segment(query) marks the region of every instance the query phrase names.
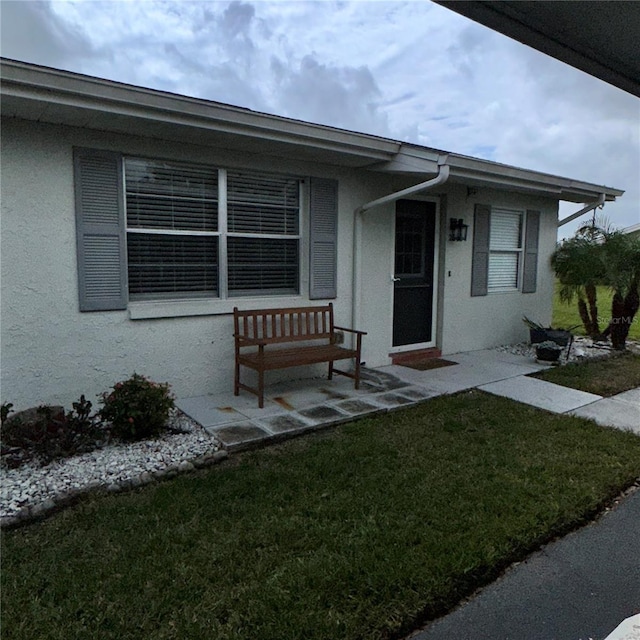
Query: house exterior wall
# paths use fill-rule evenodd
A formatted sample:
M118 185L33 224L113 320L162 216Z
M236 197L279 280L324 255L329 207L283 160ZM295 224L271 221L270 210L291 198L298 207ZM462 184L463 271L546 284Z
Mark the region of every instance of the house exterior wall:
M206 163L228 168L238 168L339 179L338 279L335 306L337 324L352 326L353 238L354 210L363 204L408 185L381 174L205 147L18 120L8 120L2 124L2 305L1 310L2 402L12 401L17 409L44 403L59 403L68 407L84 393L89 400L136 371L160 382L169 382L178 397L231 392L233 377L232 308L236 305L244 308L308 304L308 209L302 207L301 290L300 296L239 298L224 301L134 302L124 311L79 312L73 160L73 147L106 149L133 155ZM557 204L554 200L480 189L471 199L463 186L442 185L435 196L446 196L446 206L440 208L439 260L437 344L445 354L519 341L526 338L523 314L542 323L550 322L553 282L548 265L555 244ZM471 298L470 287L474 203L540 209L541 218L537 292L533 294L507 293ZM395 204L391 204L368 211L363 218L360 267L361 281L356 328L368 331L363 344L363 359L369 367L389 364L392 334ZM467 243L446 242L447 218L461 216L470 227ZM268 384L280 379L324 375L326 367L306 368L270 373Z
M547 326L551 320L554 278L550 267L550 257L555 248L557 226L557 202L552 199L488 189L476 189L473 197L467 197L467 188L461 185L444 184L433 195L440 203L439 266L436 320L434 326L437 347L445 354L482 349L526 340L529 334L521 318L525 315ZM541 211L538 264L537 289L535 293L523 294L518 291L501 292L475 297L470 296L474 209L476 203L519 209L533 209ZM392 342L394 247L393 245L395 203L364 213L362 265L363 279L361 310L362 325L376 337L365 342L363 357L368 366L382 366L390 363L389 354L393 351ZM447 240L448 220L461 217L469 226L467 242L451 242Z
M551 321L554 279L550 264L550 257L556 247L558 204L555 200L522 194L485 189L477 189L476 194L468 198L465 187L449 188L447 194L448 216L458 218L462 217L469 226L467 242L447 242L443 272L444 286L441 350L445 354L481 349L528 340L528 330L521 320L524 315L548 327ZM477 203L507 208L540 210L540 219L537 288L535 293L522 294L518 291L489 293L485 296L470 297L473 236L474 208Z
M336 324L351 325L351 270L353 211L359 204L385 193L384 181L355 172L309 163L231 153L227 151L10 119L2 125L2 334L2 402L11 401L17 409L43 403L60 403L68 407L84 393L89 400L136 371L160 382L168 381L177 395L183 397L233 390L233 305L245 308L323 303L319 300L308 302L308 210L302 206L301 289L300 296L243 298L207 303L200 300L171 303L130 303L127 311L79 312L73 161L74 146L107 149L135 155L208 163L215 165L339 179L338 292L334 301ZM326 366L270 373L269 382L285 376L294 377L325 374Z

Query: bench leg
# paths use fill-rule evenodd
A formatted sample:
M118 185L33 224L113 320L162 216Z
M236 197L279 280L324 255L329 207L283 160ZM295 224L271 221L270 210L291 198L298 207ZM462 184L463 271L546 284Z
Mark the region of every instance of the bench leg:
M240 366L238 362L236 361L235 367L234 384L234 394L235 396L239 396L239 384L240 370Z
M355 388L357 391L360 387L360 358L356 358L355 361Z
M259 408L264 408L264 371L259 369L258 374L258 388Z
M334 365L334 361L330 361L329 363L328 372L328 380L332 380L333 376Z

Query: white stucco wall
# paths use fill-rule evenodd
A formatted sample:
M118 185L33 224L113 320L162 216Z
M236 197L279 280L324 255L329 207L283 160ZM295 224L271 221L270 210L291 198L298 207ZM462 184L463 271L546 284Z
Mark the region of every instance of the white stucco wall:
M237 304L247 308L307 304L308 214L303 212L302 269L303 295L283 298L234 299L207 307L201 301L158 305L132 302L128 311L79 313L78 306L75 214L72 153L74 145L110 149L126 153L231 166L340 179L339 265L338 296L334 303L337 323L351 326L351 269L353 208L379 194L379 181L362 182L354 172L313 164L238 154L211 148L188 146L9 119L2 125L2 299L1 316L2 378L1 399L12 402L18 409L41 403L61 403L68 407L83 393L94 402L98 394L135 371L159 381L169 381L178 397L232 391L233 371L232 307ZM271 373L267 380L322 374L326 368L315 370L308 368ZM184 317L146 318L164 308L167 314L208 313Z
M448 190L448 216L458 218L462 217L469 226L467 242L448 242L443 276L444 280L442 343L442 354L481 349L528 340L528 331L521 319L525 315L547 326L551 321L554 280L550 265L550 257L555 248L557 228L557 202L550 199L515 193L478 189L476 194L467 198L465 187ZM476 203L523 210L532 209L541 211L539 243L537 286L536 293L524 294L517 291L489 293L485 296L470 297L473 237L473 211Z
M232 307L237 304L246 308L307 304L308 214L303 211L302 295L280 298L237 299L216 302L134 303L127 311L80 313L78 307L75 213L72 152L74 146L109 149L130 154L339 179L338 295L334 301L337 324L352 326L353 213L357 206L407 185L366 172L215 149L9 119L2 124L1 311L1 402L12 401L17 409L42 403L61 403L67 407L83 393L94 402L98 394L135 371L159 381L169 381L178 397L231 392L233 375ZM442 212L440 226L445 233L448 217L462 217L470 227L467 243L439 242L444 251L440 261L438 345L445 354L523 340L527 334L520 317L525 314L542 323L550 322L553 283L547 263L555 243L556 202L550 200L481 189L470 199L464 187L443 185L438 194L447 193L447 212ZM538 283L536 294L493 294L480 298L470 298L473 208L476 202L542 210ZM363 218L358 328L367 331L362 357L369 367L390 363L393 306L394 204L368 211ZM286 377L305 377L325 374L325 366L270 373L268 383Z

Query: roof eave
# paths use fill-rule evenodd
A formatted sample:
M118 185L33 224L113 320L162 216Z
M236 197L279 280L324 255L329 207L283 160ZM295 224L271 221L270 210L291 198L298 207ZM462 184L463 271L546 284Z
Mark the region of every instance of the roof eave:
M451 168L451 181L458 181L473 185L500 188L509 188L514 190L547 196L567 201L580 203L589 202L598 198L601 194L605 194L606 201L613 201L624 194L623 190L570 179L541 172L528 170L484 160L449 153L448 162Z
M116 115L126 119L190 127L206 131L225 133L267 141L314 148L352 155L362 156L363 163L390 160L397 152L401 143L386 138L353 132L257 112L221 103L143 88L6 59L2 59L0 70L3 115L50 121L54 118L63 123L72 123L79 113Z

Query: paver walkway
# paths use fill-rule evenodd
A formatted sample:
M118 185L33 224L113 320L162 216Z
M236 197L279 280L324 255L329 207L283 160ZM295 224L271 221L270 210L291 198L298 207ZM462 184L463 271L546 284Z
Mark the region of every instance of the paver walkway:
M640 432L640 388L604 400L599 396L560 386L527 375L549 367L535 363L529 358L495 350L484 350L446 356L456 365L423 371L396 365L364 370L361 389L356 391L351 380L338 376L330 382L325 378L268 384L264 409L258 409L256 397L246 392L235 398L232 393L184 398L177 400L178 407L223 442L230 451L286 438L311 430L352 420L360 416L388 411L420 402L438 396L476 388L558 413L568 413L594 419L601 424Z

